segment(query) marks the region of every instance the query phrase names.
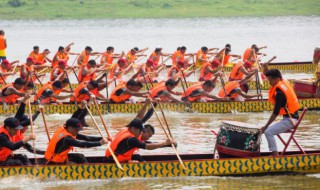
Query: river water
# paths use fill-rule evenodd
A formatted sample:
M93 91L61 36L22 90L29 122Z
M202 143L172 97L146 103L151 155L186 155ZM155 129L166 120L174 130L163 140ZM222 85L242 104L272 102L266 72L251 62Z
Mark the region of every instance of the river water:
M271 56L278 55L277 61L311 61L314 47L319 46L320 38L320 17L265 17L251 18L241 17L243 18L161 19L136 19L90 20L81 21L77 20L59 21L0 21L0 28L5 30L8 43L7 55L10 60L19 59L23 62L34 45L39 45L41 49L50 48L52 57L59 45L66 45L70 42L76 42L72 51L79 52L87 45L93 46L94 51L104 51L107 46L111 45L115 47L117 52L126 51L135 46L142 48L149 47L148 54L156 46L160 45L164 48L164 52L173 52L176 47L183 45L187 46L189 52L194 52L204 45L211 47L222 47L227 43L232 43L232 53L240 54L253 43L260 45L267 45L268 49L264 51ZM308 176L250 177L186 177L182 178L122 179L74 181L42 181L38 179L32 179L21 177L16 178L0 179L0 189L104 189L108 188L121 189L247 189L317 189L320 184L319 175L306 175ZM208 114L165 112L178 146L179 153L212 153L214 146L214 137L210 130L218 131L218 127L223 120L241 121L262 126L266 123L271 112L255 113L219 114ZM308 111L297 133L296 137L304 149L319 149L320 117L318 112ZM109 128L113 136L134 118L135 114L112 114L103 116ZM36 148L45 149L47 144L47 138L45 134L42 120L39 116L35 123L37 139ZM71 115L46 115L51 135L57 127L63 124ZM165 136L160 127L154 115L148 122L156 127L156 133L151 140L157 142L164 140ZM89 149L77 149L77 151L88 155L103 156L106 146ZM159 154L174 153L169 147L151 151L140 151L141 154ZM98 135L97 131L92 128L86 128L82 133L90 135ZM286 73L287 78L305 77L310 75ZM267 144L263 135L261 151L267 151ZM23 149L16 152L26 153L30 157L34 157ZM88 123L92 125L94 123L87 117ZM295 146L290 146L289 150L296 150ZM5 116L0 116L0 120L4 120ZM95 117L99 124L102 123ZM280 151L283 147L279 145Z

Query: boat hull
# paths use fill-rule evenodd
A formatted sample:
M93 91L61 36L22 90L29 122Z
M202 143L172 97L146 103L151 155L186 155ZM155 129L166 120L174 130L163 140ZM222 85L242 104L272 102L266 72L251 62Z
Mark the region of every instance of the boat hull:
M52 178L62 180L74 180L97 179L124 178L122 177L139 178L164 177L193 176L224 176L255 175L283 173L320 173L320 154L310 154L308 155L296 155L273 157L240 158L234 159L212 159L208 158L204 159L186 160L184 162L187 170L183 170L179 162L175 160L167 161L155 161L130 164L127 163L122 165L124 171L120 170L115 164L109 163L86 164L78 165L60 165L42 166L10 167L0 167L0 178L4 178L12 176L22 175L40 178ZM213 154L205 156L208 157Z

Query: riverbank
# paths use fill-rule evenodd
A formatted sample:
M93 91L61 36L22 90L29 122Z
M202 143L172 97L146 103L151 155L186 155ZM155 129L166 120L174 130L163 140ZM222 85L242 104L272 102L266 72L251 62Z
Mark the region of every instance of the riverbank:
M97 0L35 0L4 0L0 2L0 18L8 20L17 20L36 19L40 20L49 19L95 19L118 18L185 18L208 17L221 17L244 16L286 16L291 15L300 16L320 15L319 2L318 0L251 0L200 0L196 1L192 0L112 0L105 1Z

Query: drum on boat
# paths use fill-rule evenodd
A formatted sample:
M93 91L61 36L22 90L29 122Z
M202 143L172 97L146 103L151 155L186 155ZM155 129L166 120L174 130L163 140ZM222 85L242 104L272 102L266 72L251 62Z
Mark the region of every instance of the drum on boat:
M216 149L218 152L220 158L244 157L254 157L260 155L260 146L261 134L260 127L241 122L231 121L223 121L218 134L216 144Z
M312 81L302 80L295 80L294 83L293 87L296 94L298 98L313 98L316 93L317 87Z

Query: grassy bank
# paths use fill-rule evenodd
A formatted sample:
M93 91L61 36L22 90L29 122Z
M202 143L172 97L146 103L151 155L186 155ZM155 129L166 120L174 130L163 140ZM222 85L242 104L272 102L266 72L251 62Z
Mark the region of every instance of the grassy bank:
M92 19L96 18L100 19L105 18L183 18L206 17L219 17L242 16L273 16L296 15L320 15L320 11L319 0L0 0L0 18L3 19Z

